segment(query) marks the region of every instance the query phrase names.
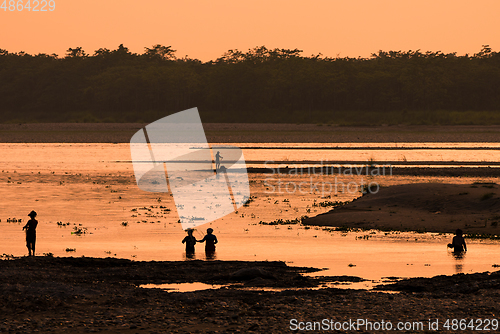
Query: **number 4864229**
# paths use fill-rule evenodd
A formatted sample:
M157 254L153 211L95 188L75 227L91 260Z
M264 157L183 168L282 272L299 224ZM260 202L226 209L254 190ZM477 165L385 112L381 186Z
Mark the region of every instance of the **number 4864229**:
M34 1L28 0L3 0L2 4L0 7L2 9L5 11L28 11L39 12L54 11L56 6L55 0L49 0L51 1L43 0L32 0Z

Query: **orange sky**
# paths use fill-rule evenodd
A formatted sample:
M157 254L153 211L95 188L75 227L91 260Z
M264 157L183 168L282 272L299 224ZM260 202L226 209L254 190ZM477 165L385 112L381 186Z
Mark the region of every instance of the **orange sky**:
M101 47L112 49L123 43L133 52L143 53L144 47L156 44L170 46L177 51L178 58L186 55L206 61L217 58L229 49L245 50L263 45L269 48L298 48L304 50L304 55L321 53L326 56L366 57L379 50L412 50L454 52L461 54L478 52L483 44L488 44L496 51L500 51L500 36L497 21L500 10L500 0L465 1L461 0L321 0L300 1L296 0L174 0L56 0L56 9L52 12L14 12L0 10L0 48L13 52L24 51L30 53L56 53L63 56L67 48L81 46L88 54Z

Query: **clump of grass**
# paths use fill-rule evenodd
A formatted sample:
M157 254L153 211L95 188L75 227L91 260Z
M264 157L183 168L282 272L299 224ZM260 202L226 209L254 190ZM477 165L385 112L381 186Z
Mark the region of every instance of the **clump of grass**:
M341 226L339 227L335 227L334 231L342 232L346 233L347 232L358 232L361 230L358 228L354 228L345 226Z
M302 220L306 218L306 216L302 216L304 217L294 219L292 220L285 220L281 219L281 218L274 221L268 222L260 221L259 224L264 225L287 225L298 224L302 222Z
M243 202L244 203L243 206L245 207L249 207L250 203L253 202L256 197L254 196L252 196L248 198L246 197L244 197Z
M69 252L76 252L76 248L66 248L66 250L64 251Z
M43 253L44 256L49 257L54 257L54 254L50 252L46 253Z
M500 240L500 235L481 233L469 233L465 235L466 238L473 239L485 239L496 240Z
M317 203L315 202L311 205L314 207L336 207L344 205L350 202L348 201L343 202L341 201L324 201Z
M71 234L80 235L86 234L87 232L87 228L83 227L79 227L75 226L74 228L75 232L71 232Z

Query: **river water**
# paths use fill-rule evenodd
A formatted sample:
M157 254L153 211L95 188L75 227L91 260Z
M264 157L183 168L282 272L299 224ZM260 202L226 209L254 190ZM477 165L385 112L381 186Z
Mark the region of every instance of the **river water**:
M37 255L115 257L137 260L186 260L182 241L185 233L180 225L172 196L168 193L151 193L139 190L136 184L128 144L0 144L0 254L19 256L27 255L22 228L31 209L38 212ZM263 225L278 219L289 220L326 212L332 208L319 205L331 201L349 201L362 195L359 188L335 189L320 192L306 189L299 191L289 185L311 182L332 182L332 175L286 175L251 173L249 178L252 201L249 205L213 222L199 226L194 235L201 240L206 228L212 227L218 240L216 260L281 260L293 265L326 268L318 275L347 275L358 276L378 282L385 277L427 277L444 274L479 272L496 270L492 266L500 263L500 243L489 240L468 240L469 253L457 260L446 247L451 235L430 233L388 233L373 231L341 233L322 228L304 227L299 224L281 225ZM344 144L334 146L327 144L231 144L242 148L248 167L260 167L277 168L281 166L298 167L332 163L350 165L398 162L403 165L439 166L448 163L459 166L496 165L500 160L500 145L492 143L435 144L431 143L379 144ZM474 177L433 177L399 176L387 174L378 176L360 175L335 175L337 183L361 185L373 182L384 186L422 182L464 183L481 182L498 182L496 178ZM196 259L205 259L203 245L197 245ZM372 283L358 283L358 287L366 287Z

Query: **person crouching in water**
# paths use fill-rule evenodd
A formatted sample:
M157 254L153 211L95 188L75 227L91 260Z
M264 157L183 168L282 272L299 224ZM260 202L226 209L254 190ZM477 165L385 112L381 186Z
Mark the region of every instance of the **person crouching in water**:
M26 242L30 257L32 255L35 256L36 228L38 224L38 222L35 218L37 214L35 211L32 211L27 215L31 218L23 228L23 230L26 230Z
M215 252L215 246L218 242L218 241L215 235L213 235L213 229L208 227L207 232L207 233L202 240L197 241L200 242L206 242L205 247L205 251L207 255L211 255L212 256Z
M447 245L449 248L453 248L453 252L456 253L461 253L465 251L466 252L467 251L467 247L465 241L463 237L463 233L461 229L457 229L455 233L455 235L452 240L452 243Z
M186 255L193 255L195 252L195 245L197 241L196 239L193 235L193 229L188 229L187 231L188 235L181 241L186 244Z

